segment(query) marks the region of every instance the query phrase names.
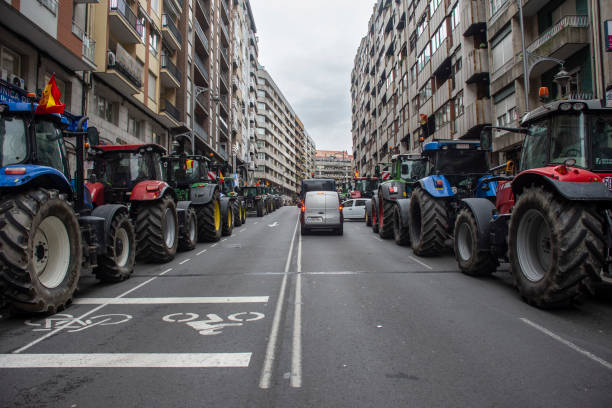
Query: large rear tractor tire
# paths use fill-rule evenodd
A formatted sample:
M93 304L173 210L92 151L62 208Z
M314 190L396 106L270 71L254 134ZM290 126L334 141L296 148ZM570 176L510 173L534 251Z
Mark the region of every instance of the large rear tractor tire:
M439 255L441 251L445 248L445 242L448 236L448 214L443 201L439 199L434 198L421 188L417 188L412 194L410 204L410 229L411 245L414 253L418 256L432 256Z
M222 236L231 236L233 231L234 225L234 212L233 208L235 204L231 201L227 203L227 207L223 215L224 215L222 226Z
M367 226L371 226L372 224L372 220L370 212L371 212L371 208L369 211L366 206L365 215L365 225Z
M486 276L492 274L497 268L499 264L497 258L489 251L478 250L478 227L473 214L470 210L464 208L459 213L455 222L454 233L454 253L460 269L464 274L472 276Z
M0 285L3 289L6 302L16 309L27 313L54 313L64 309L71 301L79 280L82 262L82 243L81 232L76 215L70 205L60 197L57 190L38 189L6 196L0 204Z
M242 215L241 217L242 209L242 204L240 201L236 200L233 207L234 209L233 214L234 222L234 226L238 227L242 225Z
M179 235L178 220L175 202L170 196L166 195L160 199L152 202L143 202L138 204L135 223L137 243L137 259L149 262L164 263L171 261L175 257L178 247Z
M94 274L100 281L107 282L119 282L128 279L133 272L135 263L136 245L134 228L127 212L123 211L118 211L111 222L109 234L107 236L107 252L105 256L100 257L98 267L94 269Z
M410 239L409 228L405 224L402 219L400 209L398 205L395 205L393 209L393 237L396 244L402 246L410 246Z
M379 232L379 236L384 239L389 239L393 237L393 217L394 215L393 210L394 204L387 200L382 199L381 202L382 205L379 204Z
M378 204L376 200L372 200L371 221L372 231L373 233L377 233L379 232L379 228L378 215L377 217L378 211Z
M197 206L196 212L198 220L198 241L203 242L217 242L221 237L222 230L221 223L222 225L221 206L218 192L216 192L210 202L204 205Z
M543 308L549 308L567 306L591 290L592 283L598 280L598 274L604 264L605 240L603 220L593 207L584 202L571 202L560 198L540 187L525 188L519 196L513 209L509 227L509 255L512 274L521 297L529 304Z
M184 226L183 233L180 239L179 244L179 251L188 251L192 250L196 247L197 241L198 222L196 212L193 207L190 206L186 211L186 225Z
M246 204L247 203L243 202L241 208L241 213L240 215L241 219L241 223L244 224L246 223L247 215Z
M264 210L264 204L262 200L258 200L257 202L256 200L256 205L257 217L261 217L265 215Z

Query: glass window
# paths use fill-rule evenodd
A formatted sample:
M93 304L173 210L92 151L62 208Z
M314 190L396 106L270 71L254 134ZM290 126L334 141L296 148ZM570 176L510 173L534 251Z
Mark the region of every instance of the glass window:
M148 96L151 100L155 101L156 99L156 89L157 77L150 71L149 70L148 85Z
M35 125L37 162L42 165L54 168L62 172L68 176L69 174L66 164L66 156L63 143L62 132L53 122L47 121L38 121Z
M570 159L574 159L577 166L586 167L586 136L585 115L581 113L576 113L575 115L567 114L553 117L551 121L551 154L550 163L555 164L561 164Z
M593 160L593 169L596 171L612 171L612 114L600 114L594 115L588 114L586 123L590 126Z
M159 36L151 27L149 38L149 50L151 54L155 57L157 57L158 51L159 40Z
M541 120L531 124L529 127L529 133L526 137L523 146L521 161L521 171L527 169L538 168L546 165L548 148L548 131L549 129L547 120Z
M1 59L0 68L6 70L8 75L14 75L21 76L21 59L20 55L5 47L1 47L0 50L1 55L0 57Z
M22 119L15 118L7 116L0 117L0 141L1 157L0 167L21 162L26 158L27 151L25 125Z

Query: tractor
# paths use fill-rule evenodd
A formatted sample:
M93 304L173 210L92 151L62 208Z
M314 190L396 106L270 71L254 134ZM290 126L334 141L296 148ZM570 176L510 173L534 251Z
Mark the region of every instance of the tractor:
M190 201L178 201L174 190L163 178L161 157L167 153L162 146L155 144L140 144L136 145L102 145L92 146L88 153L88 158L93 164L87 185L95 207L110 203L127 205L136 233L136 257L140 260L162 263L170 262L175 256L178 249L189 250L194 249L197 242L194 232L194 225L197 221L194 209Z
M489 179L489 171L488 158L490 146L482 147L478 141L450 140L440 140L426 143L423 147L422 156L425 160L424 177L412 183L412 191L409 198L396 199L392 222L394 235L398 243L402 244L409 240L414 253L419 256L436 256L449 246L454 233L455 220L464 200L473 197L485 199L492 203L495 199L497 182ZM385 191L381 190L378 195Z
M528 112L522 119L519 129L497 127L491 128L525 134L518 172L515 176L512 162L508 162L506 174L490 177L498 181L496 202L481 198L463 199L463 207L455 222L455 256L462 272L475 276L489 275L496 270L500 260L509 262L514 282L523 300L532 305L543 308L566 306L589 292L596 281L611 279L612 245L612 108L606 107L598 100L580 100L569 99L551 102ZM482 144L490 144L492 130L488 129L481 134Z
M227 175L231 173L228 166L224 164L215 163L210 165L213 173L217 175L215 181L217 183L221 192L221 213L223 221L222 226L222 235L227 236L232 234L234 226L241 225L242 218L241 214L243 212L237 210L241 203L238 199L238 195L236 189L233 178L223 176L224 172Z
M164 178L173 189L179 202L190 202L195 212L195 230L191 224L189 230L190 234L196 234L197 241L204 242L216 242L221 238L222 230L221 202L219 188L216 183L211 183L209 179L208 163L209 159L203 156L173 152L171 155L162 158L163 166L165 174Z
M276 189L272 187L271 189L270 187L270 192L273 198L273 206L274 210L278 209L282 207L283 207L283 203L284 201L282 197Z
M263 187L259 186L247 186L242 188L242 195L245 201L245 211L256 211L257 217L261 217L267 214L267 210L265 200L263 193Z
M386 239L394 237L397 244L402 245L407 245L409 238L408 228L399 223L400 228L395 228L394 220L398 217L396 205L397 200L409 197L418 180L425 176L425 172L427 164L427 159L420 155L416 155L402 154L393 156L390 168L390 178L379 185L374 207L376 210L373 216L377 231L382 239Z
M361 198L370 198L374 195L374 191L378 190L378 185L379 185L377 177L356 177L353 179L354 183L354 189L350 193L350 199Z
M98 136L96 128L87 128L87 118L68 114L36 114L37 106L33 95L0 79L0 144L2 151L0 170L0 290L6 302L17 310L32 313L54 313L66 307L71 301L81 275L85 271L93 271L98 279L105 281L118 281L130 277L134 267L134 231L128 216L128 209L123 205L103 205L93 209L90 196L84 186L84 147L87 137L90 143L97 143ZM71 173L65 146L71 138L75 138L76 167L75 178L71 180Z

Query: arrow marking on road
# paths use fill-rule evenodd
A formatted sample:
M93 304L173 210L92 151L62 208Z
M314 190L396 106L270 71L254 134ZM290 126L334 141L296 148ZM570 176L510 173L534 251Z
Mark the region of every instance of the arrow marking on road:
M275 221L274 223L267 225L270 227L275 227L279 225L279 223Z

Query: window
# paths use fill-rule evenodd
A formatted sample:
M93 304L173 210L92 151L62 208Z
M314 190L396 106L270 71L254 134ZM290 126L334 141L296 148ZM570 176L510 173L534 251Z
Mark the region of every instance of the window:
M497 126L505 126L509 125L514 121L518 119L518 113L516 107L516 100L514 88L514 85L513 85L502 90L493 96L494 108L494 112L496 116Z
M417 38L424 32L427 25L426 12L422 17L417 24Z
M432 17L435 11L442 2L442 0L430 0L429 3L429 15Z
M454 7L451 12L450 16L451 24L451 30L453 30L459 25L460 19L460 14L457 10L457 7Z
M419 106L421 106L430 98L432 94L431 85L431 81L428 80L425 86L423 86L420 90L418 95L419 99Z
M159 36L156 31L153 30L153 27L151 27L149 38L149 50L152 55L156 57L157 57L158 54Z
M417 58L417 72L420 73L424 67L425 65L429 60L431 55L430 49L430 45L431 44L427 43L424 49L421 53Z
M261 128L257 128L257 134L264 135L265 135L265 129Z
M494 15L497 11L501 9L503 5L508 1L506 0L491 0L491 15Z
M460 116L464 113L463 94L461 91L456 97L454 100L454 114L455 118L456 118Z
M416 80L417 72L417 66L416 64L411 67L410 74L411 82L414 82Z
M451 104L447 103L445 105L438 110L435 114L435 126L436 130L440 129L446 125L450 122L450 105Z
M137 30L140 36L143 43L145 43L146 39L146 32L145 28L146 22L146 17L141 13L140 8L138 12L137 25Z
M156 100L156 89L157 77L150 71L149 70L148 85L148 98L154 101Z
M265 160L266 158L266 154L264 153L258 153L258 159L261 160Z
M99 116L108 122L116 124L115 116L114 111L114 105L107 100L107 99L103 97L98 95L94 95L94 105L93 107L95 114Z
M266 120L265 116L259 115L258 114L256 118L257 122L264 123L266 122Z
M266 105L263 103L257 103L257 109L260 110L266 110Z
M511 30L510 24L505 28L495 38L491 40L491 48L492 56L491 60L493 64L492 71L495 72L505 65L505 64L513 59L513 48Z
M20 55L14 52L6 47L1 47L0 50L1 65L0 68L1 68L7 71L8 75L14 75L21 76L21 59Z
M436 31L433 35L431 39L431 54L433 55L442 44L444 40L445 40L447 36L446 27L446 21L443 21L439 28Z
M157 14L158 15L160 14L159 9L160 11L160 0L151 0L150 5L151 3L151 10Z
M141 122L137 120L132 116L128 114L127 129L126 129L129 134L134 136L138 138L141 138Z

